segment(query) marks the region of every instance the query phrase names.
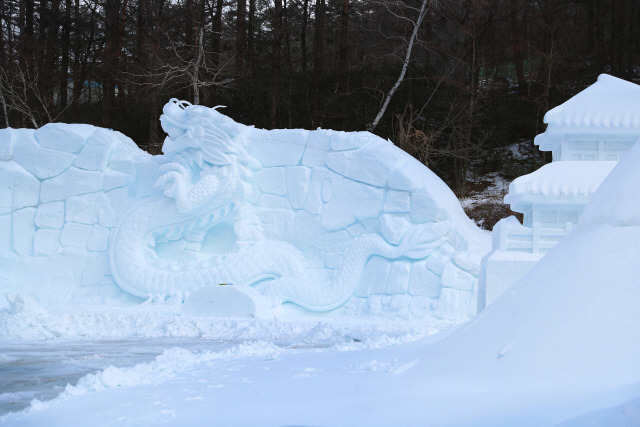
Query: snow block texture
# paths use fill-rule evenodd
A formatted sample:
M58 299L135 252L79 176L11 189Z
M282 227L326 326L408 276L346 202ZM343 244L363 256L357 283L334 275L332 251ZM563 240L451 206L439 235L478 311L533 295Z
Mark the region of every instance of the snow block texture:
M135 165L151 161L151 156L139 150L133 141L116 132L87 125L72 125L56 123L47 125L37 130L21 129L3 129L0 133L0 232L0 258L5 275L0 283L0 294L26 292L43 299L51 298L54 302L64 298L99 297L116 289L108 265L108 243L110 233L117 223L119 217L138 195L134 184L136 180ZM111 175L126 175L110 168L109 162L112 157L122 158L131 165L131 173L115 185ZM126 190L130 196L112 204L107 193L117 187Z
M421 317L433 314L453 318L474 314L480 261L489 248L489 238L466 217L453 193L435 174L394 145L367 132L349 133L326 130L261 130L239 124L213 109L173 100L166 105L160 122L168 135L163 146L164 155L152 157L138 150L132 141L116 132L84 125L48 125L39 130L10 130L0 134L0 191L4 191L0 208L0 225L15 237L1 239L0 255L16 266L7 285L40 294L39 288L65 282L71 294L85 294L116 285L129 294L143 298L152 296L190 295L204 288L225 291L225 298L233 299L231 288L210 288L223 283L233 283L236 289L245 289L260 313L285 309L293 304L311 311L333 311L340 314ZM187 304L200 314L256 315L248 301L231 304L198 304L193 300Z

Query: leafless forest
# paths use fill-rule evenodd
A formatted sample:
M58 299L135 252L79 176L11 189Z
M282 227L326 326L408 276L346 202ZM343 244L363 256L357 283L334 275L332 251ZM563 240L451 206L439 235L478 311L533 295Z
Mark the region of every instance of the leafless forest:
M597 75L604 72L631 80L638 79L640 46L640 1L631 0L1 0L0 9L0 127L38 127L56 121L89 123L120 130L150 152L158 152L163 138L157 119L166 100L174 97L209 106L226 105L224 112L239 122L267 128L331 128L339 130L369 130L391 140L436 171L461 196L467 191L470 167L477 173L497 171L518 176L545 160L533 151L528 161L509 159L507 145L530 144L534 136L542 131L544 113L595 81Z

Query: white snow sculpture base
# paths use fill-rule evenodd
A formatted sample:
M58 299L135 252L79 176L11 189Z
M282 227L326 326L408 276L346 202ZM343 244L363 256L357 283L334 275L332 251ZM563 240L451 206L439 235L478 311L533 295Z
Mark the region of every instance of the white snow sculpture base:
M505 292L519 279L533 267L545 255L542 253L506 252L497 250L486 257L484 263L484 277L480 278L479 286L478 311L482 310L489 305Z
M190 294L184 310L219 315L262 315L243 297L249 295L254 304L264 300L267 307L289 307L292 303L310 311L332 311L339 314L420 317L432 315L451 318L475 314L480 258L489 250L489 238L466 217L452 191L428 169L394 145L367 132L350 133L321 130L263 130L241 125L212 109L173 100L166 105L160 122L168 135L163 146L164 156L151 156L139 150L131 140L118 133L85 125L49 124L38 130L3 129L0 134L0 293L26 292L47 301L72 300L81 303L132 299L127 294L145 299ZM212 301L218 297L234 300L227 309ZM234 283L228 290L215 288L218 283ZM193 299L202 287L202 301ZM231 296L241 289L251 291L236 295L237 301Z
M268 307L259 293L253 289L230 285L213 285L201 288L189 295L182 307L182 312L189 315L204 316L235 317L263 317L258 314L266 314Z

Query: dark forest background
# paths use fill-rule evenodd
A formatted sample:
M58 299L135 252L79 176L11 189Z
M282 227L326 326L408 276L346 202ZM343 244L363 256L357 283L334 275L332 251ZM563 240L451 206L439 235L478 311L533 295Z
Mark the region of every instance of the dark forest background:
M585 88L604 72L633 81L637 79L640 48L640 2L636 0L119 0L1 0L0 7L0 127L38 127L54 121L88 123L120 130L153 154L159 152L164 136L157 121L164 103L174 97L209 106L225 105L223 112L239 122L266 128L330 128L340 130L369 130L391 140L434 170L462 197L469 189L470 175L499 171L509 178L536 168L546 159L534 150L532 138L544 130L543 113ZM529 156L513 156L515 146L530 150Z

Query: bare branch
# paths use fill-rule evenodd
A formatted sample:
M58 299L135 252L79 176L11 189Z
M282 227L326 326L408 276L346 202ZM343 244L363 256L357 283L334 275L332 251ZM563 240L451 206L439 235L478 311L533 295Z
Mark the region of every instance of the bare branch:
M411 57L411 52L419 29L426 14L429 0L423 0L419 15L414 25L413 31L407 47L405 58L401 72L395 83L389 91L385 99L381 108L372 123L366 126L368 131L373 131L383 116L392 98L404 79Z

